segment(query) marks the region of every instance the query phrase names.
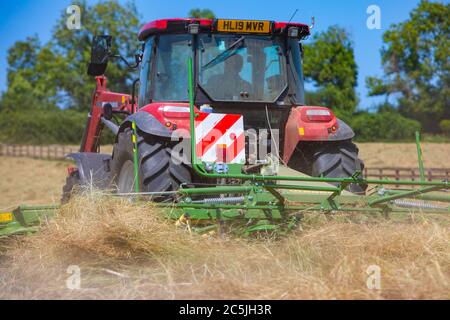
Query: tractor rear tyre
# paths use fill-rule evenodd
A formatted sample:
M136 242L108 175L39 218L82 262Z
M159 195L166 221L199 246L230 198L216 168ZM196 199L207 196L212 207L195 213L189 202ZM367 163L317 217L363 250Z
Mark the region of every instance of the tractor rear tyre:
M363 172L364 168L364 164L362 160L358 158L358 149L356 145L349 140L344 141L330 142L313 142L301 143L296 149L288 165L294 169L314 177L335 178L344 178L351 177L357 171ZM364 194L367 187L367 185L350 184L347 188L348 191L358 194Z
M139 132L137 136L138 151L140 192L155 192L176 191L182 183L191 183L191 170L188 165L175 160L172 156L172 152L173 143L169 139L165 139ZM111 163L111 177L112 187L116 189L119 193L129 193L134 191L134 171L133 152L132 133L131 129L127 128L123 132L119 133L117 143L114 145ZM153 196L154 201L162 201L172 199L172 196L164 196Z

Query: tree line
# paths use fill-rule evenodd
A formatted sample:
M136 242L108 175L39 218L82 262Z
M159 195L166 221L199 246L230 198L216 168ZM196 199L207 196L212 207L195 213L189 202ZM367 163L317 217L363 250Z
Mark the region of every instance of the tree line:
M370 96L384 96L384 101L371 112L356 109L360 101L356 92L358 69L354 54L354 45L350 35L344 28L336 25L315 34L304 47L304 80L315 89L306 92L307 104L329 106L340 117L351 125L360 141L402 140L413 138L414 130L421 130L426 133L450 135L450 107L449 98L450 70L449 55L450 45L449 28L450 4L422 0L411 13L408 20L391 26L384 34L381 55L384 72L381 78L369 77L366 81ZM135 37L142 23L136 7L132 1L123 5L114 0L103 1L92 5L83 0L78 3L82 11L82 29L74 31L66 28L67 14L63 11L52 32L51 41L42 44L37 35L31 35L24 40L18 41L8 50L7 88L0 98L0 141L23 143L78 143L81 138L95 83L85 72L90 58L90 42L93 34L109 34L113 36L113 46L123 57L132 57L141 46ZM122 61L110 65L107 71L110 90L129 93L132 80L138 76L135 72L130 72ZM215 14L210 9L194 9L189 12L190 17L214 18Z

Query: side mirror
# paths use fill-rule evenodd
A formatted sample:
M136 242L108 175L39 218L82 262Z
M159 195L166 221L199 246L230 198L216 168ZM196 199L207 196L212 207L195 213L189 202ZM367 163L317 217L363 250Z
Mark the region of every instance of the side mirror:
M112 36L106 35L101 35L99 36L94 36L92 45L91 50L91 60L89 64L87 74L91 76L97 76L105 74L109 56L110 58L111 52Z

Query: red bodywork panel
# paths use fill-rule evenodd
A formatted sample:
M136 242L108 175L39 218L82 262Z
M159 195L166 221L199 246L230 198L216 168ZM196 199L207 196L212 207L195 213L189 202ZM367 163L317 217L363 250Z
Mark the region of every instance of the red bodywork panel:
M112 103L114 110L126 111L132 114L131 96L126 94L111 92L106 88L107 80L105 76L98 76L96 79L96 88L93 95L90 115L81 145L80 152L98 152L100 135L103 127L101 120L103 113L103 103Z
M297 145L300 141L325 141L329 140L329 136L338 130L338 126L337 119L330 109L323 107L311 107L303 106L301 107L293 107L292 109L285 127L284 149L283 160L287 163L291 157ZM309 110L317 111L318 115L314 118L308 117L307 112ZM331 116L322 116L319 114L328 112Z
M172 103L168 102L160 103L156 102L147 105L139 109L140 112L146 112L154 116L157 120L168 128L168 129L173 131L177 129L181 129L190 130L190 119L189 115L190 111L189 104L187 103ZM195 107L195 108L196 113L201 111Z
M338 130L338 124L337 119L330 109L323 107L311 107L304 106L292 108L285 127L284 148L283 160L287 163L292 155L295 148L300 141L328 141L330 136ZM103 126L101 122L101 118L103 114L103 106L106 102L112 104L115 111L124 111L131 114L134 112L130 95L112 92L108 91L106 87L106 77L100 76L96 78L97 86L93 97L90 116L81 146L81 152L98 152L99 144L99 140ZM160 103L156 102L147 105L139 109L139 112L146 112L150 114L170 130L184 129L188 133L190 128L189 111L189 103L172 103L168 102ZM208 114L201 112L195 106L197 120Z
M188 23L186 24L194 23L198 23L200 26L211 27L213 23L213 19L208 19L186 18L173 18L171 19L161 19L152 21L144 25L141 29L138 36L139 40L143 40L147 35L160 32L167 30L169 21L170 22Z

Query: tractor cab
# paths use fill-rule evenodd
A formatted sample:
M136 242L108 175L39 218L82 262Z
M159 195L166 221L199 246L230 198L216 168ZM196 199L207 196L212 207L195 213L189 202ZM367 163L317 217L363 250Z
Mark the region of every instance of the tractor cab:
M305 105L304 97L301 46L298 42L310 34L309 27L303 24L247 20L169 19L150 22L140 30L139 39L145 42L140 77L139 106L142 107L154 102L163 103L188 103L188 68L187 63L189 56L194 60L195 86L195 105L210 105L216 113L239 113L244 115L246 128L260 128L267 127L265 114L260 112L266 108L271 109L270 116L271 124L277 127L286 122L290 107L294 105Z
M187 65L188 57L192 57L194 62L196 89L196 100L201 103L222 104L238 104L242 108L243 104L304 105L303 79L301 61L301 48L298 41L309 35L309 29L307 25L291 23L278 23L269 21L182 19L169 19L150 22L143 27L139 35L139 39L146 42L141 73L141 89L138 102L142 106L153 101L187 102L188 69Z

